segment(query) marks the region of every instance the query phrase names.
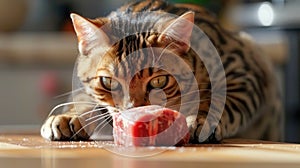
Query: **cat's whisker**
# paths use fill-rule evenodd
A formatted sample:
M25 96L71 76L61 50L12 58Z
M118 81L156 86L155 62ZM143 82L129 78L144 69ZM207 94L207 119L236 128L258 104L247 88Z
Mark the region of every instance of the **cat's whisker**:
M96 104L98 103L88 102L83 101L81 102L70 102L62 103L58 105L55 106L50 112L48 116L48 117L52 115L54 112L56 110L61 107L70 105L81 104L98 105Z
M68 96L74 93L76 93L80 91L84 90L84 87L80 87L82 88L77 88L79 89L74 90L61 94L54 97L53 98L53 99L57 99L63 97Z
M76 131L70 139L74 139L74 138L77 134L85 129L87 129L85 128L101 120L102 119L104 118L98 118L94 120L93 121L88 123L84 125L77 131ZM95 129L89 131L94 132ZM89 134L90 136L90 132L86 132ZM103 122L104 121L101 122L102 124ZM107 120L103 120L105 121Z
M98 104L94 106L93 110L95 110L98 106L100 104ZM103 108L105 108L104 106Z
M102 121L99 125L94 129L97 130L97 134L99 134L102 130L108 124L114 119L110 118L108 121L107 120ZM101 128L99 129L99 126L101 126ZM97 129L99 129L98 131ZM106 121L106 123L105 122ZM102 125L102 126L101 125Z
M102 118L100 119L107 118L109 116L111 116L110 113L105 113L97 115L96 115L92 117L90 117L84 121L89 121L94 119L97 118L97 119Z
M94 109L83 113L78 116L81 117L82 117L86 115L91 114L95 112L101 112L101 110L107 109L104 107L102 108L94 108Z

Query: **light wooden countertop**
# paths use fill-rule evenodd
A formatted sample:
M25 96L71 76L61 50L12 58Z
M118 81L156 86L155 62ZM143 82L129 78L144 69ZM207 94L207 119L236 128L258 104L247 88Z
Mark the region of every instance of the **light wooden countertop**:
M90 168L94 167L113 168L120 168L124 167L133 168L137 167L150 168L158 168L156 167L170 168L185 167L183 168L195 167L199 168L210 167L230 168L234 167L277 168L289 168L296 167L300 168L300 144L292 144L250 140L232 139L225 140L220 144L205 144L181 147L155 147L133 148L126 148L116 147L110 142L84 141L78 142L51 142L43 139L38 135L16 135L2 134L0 137L0 167L20 167L24 168L28 167L32 168L36 167L51 168Z

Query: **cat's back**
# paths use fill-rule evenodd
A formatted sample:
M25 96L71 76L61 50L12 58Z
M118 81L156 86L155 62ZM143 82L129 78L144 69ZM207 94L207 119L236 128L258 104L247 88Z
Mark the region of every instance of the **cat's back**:
M174 4L161 0L146 0L142 1L138 1L133 3L129 3L124 5L117 10L117 12L131 13L144 12L149 12L153 11L158 12L165 12L179 16L189 11L194 11L196 16L196 21L198 17L199 18L204 18L211 21L216 21L215 15L211 12L209 11L205 8L201 6L192 4L178 3Z

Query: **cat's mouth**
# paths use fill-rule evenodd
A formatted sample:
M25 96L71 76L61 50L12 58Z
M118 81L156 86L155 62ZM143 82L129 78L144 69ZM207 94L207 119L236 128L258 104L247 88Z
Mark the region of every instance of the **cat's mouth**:
M157 105L150 105L146 106L141 106L130 108L125 110L121 110L115 107L109 106L97 106L96 109L98 109L103 117L103 121L104 119L107 123L108 124L113 127L113 118L112 120L113 115L117 114L118 113L123 113L130 116L127 117L131 118L135 118L134 116L141 111L145 111L148 112L160 110L164 108L164 107Z

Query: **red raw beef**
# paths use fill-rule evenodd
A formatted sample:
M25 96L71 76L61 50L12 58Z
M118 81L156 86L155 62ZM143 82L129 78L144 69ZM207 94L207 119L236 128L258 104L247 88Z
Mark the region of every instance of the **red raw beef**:
M115 144L125 146L180 146L188 143L189 139L188 127L186 121L185 116L178 112L170 109L152 105L153 106L146 106L135 108L118 113L113 116L114 124L113 132L114 140Z

